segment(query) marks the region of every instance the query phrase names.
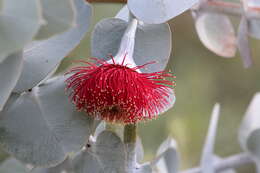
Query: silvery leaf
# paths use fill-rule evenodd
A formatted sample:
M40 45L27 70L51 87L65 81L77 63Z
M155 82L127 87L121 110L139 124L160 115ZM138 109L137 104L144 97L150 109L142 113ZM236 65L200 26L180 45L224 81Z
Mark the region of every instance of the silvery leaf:
M225 170L217 173L235 173L237 172L233 169L229 169ZM222 159L220 157L216 156L214 156L214 162L217 163L222 161Z
M201 41L204 45L206 47L210 50L216 54L220 56L229 58L230 57L234 57L236 52L236 38L234 29L230 20L227 16L220 14L203 13L201 14L196 14L195 20L195 24L198 35Z
M39 166L43 166L47 167L54 166L62 162L66 157L69 152L78 151L83 147L90 135L94 130L94 120L85 114L77 111L69 100L65 92L65 76L49 79L49 80L37 87L33 88L31 92L25 92L11 104L7 104L0 116L0 145L9 153L14 156L19 160L34 167Z
M136 140L136 144L135 148L136 154L137 162L141 163L144 157L144 151L142 141L140 137L138 136Z
M244 67L247 68L251 66L253 62L252 63L252 59L250 47L248 37L248 25L246 17L242 17L239 27L238 32L238 38L237 38L239 53L240 51L240 55L243 61Z
M71 160L68 158L65 160L60 164L54 167L48 168L36 168L29 172L27 173L75 173L72 169L72 167Z
M94 146L93 150L97 158L100 162L102 166L102 167L106 172L107 173L124 173L125 171L126 162L125 158L126 158L125 152L124 145L120 138L115 133L108 131L103 131L97 138L97 140Z
M215 105L212 112L210 123L207 136L206 139L202 153L202 157L201 159L200 166L202 170L202 173L215 173L214 164L214 152L215 140L217 132L217 129L220 112L220 106L219 104L215 104Z
M256 39L260 39L260 20L258 19L252 19L248 21L248 32L250 36L256 38Z
M163 23L180 14L192 7L192 6L200 1L196 0L181 0L183 1L177 0L128 0L127 4L130 10L133 14L136 17L140 20L146 22L144 23L156 24Z
M239 132L239 138L240 144L244 150L250 153L255 159L259 161L260 159L260 147L259 149L260 141L260 120L259 116L260 110L260 93L256 93L253 98L246 112L241 124Z
M22 54L21 52L10 55L8 58L7 58L1 63L0 64L0 111L2 110L8 98L16 84L18 80L22 70L23 65L23 61Z
M130 12L127 5L126 5L117 13L118 14L114 17L117 18L121 19L125 21L129 21L129 12Z
M135 173L153 173L152 167L150 163L145 163L141 165L139 166L141 167L136 168L136 169Z
M73 160L73 169L74 173L103 173L104 171L105 170L101 167L101 163L98 161L96 156L90 151L88 150L93 150L90 148L85 148L87 149L83 151L76 155L76 156ZM112 155L111 157L113 157Z
M42 14L45 21L45 24L41 26L40 30L39 31L36 36L36 39L45 39L54 35L65 31L73 27L75 27L76 23L76 13L74 5L74 0L41 0Z
M2 0L2 7L0 10L0 53L1 51L0 59L0 63L10 54L20 50L33 39L39 28L42 20L40 14L40 7L39 0Z
M0 172L3 173L30 173L30 169L26 168L26 166L25 165L21 163L17 160L13 158L12 158L5 160L0 166Z
M91 14L92 10L90 5L84 2L84 0L75 0L76 7L78 16L77 17L77 27L73 28L66 32L55 36L43 41L35 41L30 44L25 48L24 57L24 67L20 78L15 88L14 92L22 92L31 88L35 86L42 80L55 68L57 64L59 64L64 57L78 45L85 35L88 30L90 23Z
M179 157L177 151L177 145L174 139L170 138L168 138L161 144L157 152L157 156L153 162L152 161L152 166L156 168L159 172L168 173L177 173L179 168Z
M164 23L159 25L149 25L147 24L143 25L139 25L137 31L136 36L136 40L134 52L134 60L137 65L142 65L148 62L157 61L155 64L148 65L145 69L141 69L142 72L152 72L164 70L168 62L170 56L171 48L171 32L168 24ZM118 50L120 43L122 37L127 26L127 22L120 19L112 18L108 19L105 19L97 24L92 35L92 49L91 47L92 56L104 59L111 53L114 57Z

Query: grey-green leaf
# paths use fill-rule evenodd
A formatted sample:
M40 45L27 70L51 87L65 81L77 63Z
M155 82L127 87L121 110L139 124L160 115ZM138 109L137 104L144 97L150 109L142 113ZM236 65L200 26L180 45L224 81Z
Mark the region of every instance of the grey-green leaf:
M65 31L71 28L76 26L76 13L74 5L74 0L41 0L42 14L45 21L45 24L41 26L41 27L39 31L36 36L36 39L45 39L54 35Z
M256 93L251 102L246 112L241 124L239 134L239 138L240 144L244 150L250 153L253 157L259 161L260 159L260 147L259 149L260 141L260 120L259 116L260 108L260 93Z
M0 10L0 48L1 56L0 63L6 57L10 54L20 50L27 44L31 41L37 32L40 27L41 23L39 0L2 0L2 7Z
M0 111L2 110L4 106L16 84L18 80L22 70L23 64L22 52L21 52L10 55L8 58L7 58L1 63L0 64Z
M12 158L5 160L0 166L0 173L30 173L30 170L25 167L25 165L24 165L15 159L13 158Z
M209 127L206 139L202 153L201 163L200 164L202 171L202 173L215 173L214 164L214 150L215 142L217 131L218 122L220 113L220 106L217 102L214 107L212 113Z
M163 70L166 66L168 62L170 56L171 48L171 33L168 23L157 25L147 25L149 24L139 25L136 34L136 40L134 52L134 60L137 65L142 65L148 62L155 61L157 62L147 66L146 69L141 69L141 71L146 72L153 72ZM127 26L127 22L123 20L114 18L105 19L100 22L96 25L95 29L92 35L92 46L91 51L93 56L104 59L109 53L115 56L118 50L122 36Z
M136 169L135 173L153 173L152 167L150 163L145 163L141 165L139 166L141 167L136 168Z
M117 18L121 19L125 21L129 21L129 12L130 12L127 5L126 5L117 13L118 14L114 17Z
M96 156L100 162L102 166L102 167L106 172L107 173L124 173L125 171L126 162L125 158L126 158L125 152L124 145L120 138L115 133L108 131L103 131L97 138L97 140L94 146L93 145L94 149L93 150Z
M27 173L75 173L72 168L71 160L68 158L60 164L54 167L48 168L36 168L29 172Z
M258 19L252 19L248 21L249 32L250 36L251 36L257 39L260 39L260 20Z
M136 156L137 162L141 163L143 159L144 155L144 151L142 141L140 137L138 135L136 142L135 150L136 148L135 152L136 150Z
M229 57L234 57L236 52L236 38L234 29L230 20L227 16L220 14L207 13L203 13L201 14L196 14L195 17L195 24L198 35L201 41L204 45L206 47L213 52L218 55L224 57L231 58Z
M100 163L97 159L95 155L92 153L91 152L92 149L90 148L86 148L86 150L84 150L77 155L73 160L72 165L73 163L73 169L74 173L102 173L104 172L103 168L102 168ZM111 157L113 157L112 154ZM91 151L88 151L89 150Z
M243 59L244 68L248 68L253 64L251 52L249 43L248 34L248 22L245 16L243 16L240 23L238 31L238 36L237 41L238 47L242 61Z
M180 14L192 7L194 4L200 2L197 0L160 0L162 1L154 0L128 0L127 4L130 10L133 14L135 16L140 20L146 22L144 23L156 24L163 23Z
M227 169L225 170L217 173L235 173L237 172L233 169ZM215 164L219 162L221 162L222 158L218 157L219 156L214 156L214 160Z
M37 41L32 43L25 48L24 57L25 61L23 70L20 78L15 88L15 92L22 92L27 90L35 86L48 75L65 56L77 46L84 37L89 28L91 19L92 9L90 5L83 0L75 0L76 7L78 16L77 17L77 27L73 28L66 32L55 36L43 41Z
M160 146L157 152L157 156L153 162L152 164L159 172L168 173L177 173L179 168L179 157L177 151L177 145L174 139L170 138L167 138Z
M74 151L79 151L83 147L90 135L94 130L93 124L94 120L83 113L76 111L74 107L65 94L65 84L64 80L67 79L63 76L48 80L47 82L42 84L38 87L33 88L31 92L21 94L21 95L15 102L4 109L0 117L0 144L6 151L25 163L35 166L55 166L63 161L68 153Z

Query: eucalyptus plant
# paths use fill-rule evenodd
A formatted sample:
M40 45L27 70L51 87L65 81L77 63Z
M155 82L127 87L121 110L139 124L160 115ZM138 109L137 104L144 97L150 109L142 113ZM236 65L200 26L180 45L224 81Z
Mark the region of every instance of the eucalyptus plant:
M221 107L221 103L216 103L213 109L207 135L201 157L200 165L196 168L180 171L181 162L177 142L169 136L159 147L156 156L151 161L144 162L144 151L141 139L137 133L137 126L141 126L141 122L147 121L156 118L173 107L176 101L175 88L176 82L174 73L166 70L172 49L171 30L167 22L185 11L190 9L200 41L211 51L220 56L229 58L235 56L236 50L240 52L244 67L248 68L253 64L248 37L260 38L260 0L187 0L128 0L127 5L122 8L114 18L106 18L97 23L91 34L91 54L93 58L80 61L72 68L63 74L56 72L61 62L80 42L88 32L90 27L93 11L91 4L83 0L0 0L0 145L10 156L0 166L0 173L159 173L212 173L216 172L227 173L236 173L235 168L250 163L254 163L260 173L260 149L259 145L260 125L260 93L256 93L249 106L241 123L238 138L243 152L224 158L218 157L214 152L214 147ZM230 19L231 15L241 18L236 35L234 26Z

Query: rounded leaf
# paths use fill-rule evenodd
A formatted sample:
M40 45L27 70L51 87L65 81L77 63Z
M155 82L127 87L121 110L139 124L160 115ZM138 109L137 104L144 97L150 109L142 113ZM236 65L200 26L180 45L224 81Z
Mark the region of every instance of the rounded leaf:
M0 117L0 144L6 151L25 163L35 166L45 166L47 167L56 165L64 160L69 152L78 151L83 147L86 141L94 130L93 119L83 113L76 111L73 105L65 94L65 77L58 77L49 80L38 87L33 88L31 92L24 93L11 104L4 109Z
M141 0L143 1L137 0L128 0L127 4L130 10L133 14L136 17L140 20L146 23L155 24L163 23L180 14L192 7L194 4L200 2L197 0L181 0L183 1L177 0L159 0L161 1L155 0Z
M72 165L73 163L73 169L74 173L99 173L104 172L104 171L100 164L95 155L94 155L90 152L87 151L92 149L88 148L85 148L87 149L83 151L76 155L74 159L73 160Z
M63 32L71 28L71 27L75 27L76 19L76 13L74 5L74 0L41 0L42 14L45 21L44 25L42 25L39 31L36 36L36 39L45 39L56 34Z
M5 160L0 166L0 172L3 173L30 173L30 170L25 167L25 165L24 165L15 159L13 158L12 158Z
M114 173L116 172L121 173L125 172L125 168L126 162L125 158L126 158L125 152L124 145L120 138L115 133L108 131L103 131L97 138L97 140L94 146L93 150L96 156L100 162L103 169L106 170L106 173Z
M0 110L1 112L3 108L10 95L16 84L20 76L22 70L23 64L22 52L21 52L10 55L8 58L7 58L1 63L0 64Z
M30 42L38 31L40 27L41 23L40 8L39 0L3 0L2 5L0 11L0 50L1 54L0 59L0 63L6 57L10 54L22 49L24 46Z
M138 25L138 28L136 34L136 39L133 57L136 65L142 65L148 62L156 61L156 63L147 66L147 69L141 69L142 72L154 72L164 70L168 62L170 56L171 48L171 32L168 24L164 23L165 24L154 25L150 25L146 24L142 25ZM119 48L120 43L123 35L127 27L127 22L120 19L111 18L109 19L105 19L97 24L92 35L92 42L91 46L92 56L100 58L104 58L111 54L115 56Z
M229 58L230 57L234 57L236 52L236 38L234 29L232 24L230 20L227 16L221 14L201 13L203 14L198 14L198 15L195 20L195 24L198 35L201 41L204 45L206 47L210 50L216 54L220 56Z
M33 42L26 47L24 53L24 67L20 78L15 88L14 92L22 92L34 87L50 73L61 61L65 56L77 46L84 37L90 25L90 21L92 12L91 6L83 0L75 0L76 7L78 16L77 17L77 27L73 28L66 32L55 36L43 41L37 41Z
M248 152L255 158L259 160L260 160L260 147L259 149L260 141L260 120L259 116L260 110L260 93L256 93L251 102L245 114L245 116L243 120L242 121L239 133L239 137L240 143L243 149Z

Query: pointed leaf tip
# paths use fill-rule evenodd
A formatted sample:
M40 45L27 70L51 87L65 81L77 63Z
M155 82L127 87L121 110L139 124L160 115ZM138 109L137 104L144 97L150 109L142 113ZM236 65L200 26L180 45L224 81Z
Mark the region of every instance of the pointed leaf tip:
M202 154L201 163L201 168L203 173L213 173L215 172L214 165L214 151L215 141L217 130L218 123L220 112L220 106L217 102L217 104L215 104L213 109L209 127L208 132L204 146Z

